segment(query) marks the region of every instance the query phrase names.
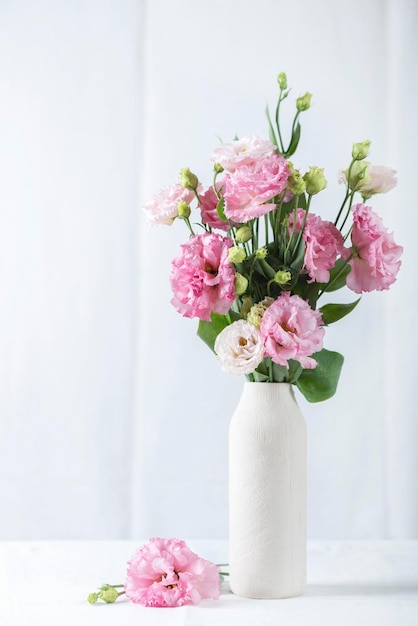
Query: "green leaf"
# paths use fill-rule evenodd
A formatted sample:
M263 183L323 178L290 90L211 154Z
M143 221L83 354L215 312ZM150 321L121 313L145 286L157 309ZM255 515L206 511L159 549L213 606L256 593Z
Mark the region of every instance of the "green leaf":
M198 325L197 334L208 346L214 352L214 345L217 337L224 328L229 325L229 321L227 317L223 315L212 313L211 316L211 322L204 321L200 320Z
M301 132L301 128L299 122L298 122L292 135L291 141L289 145L288 149L286 153L286 157L289 157L294 154L298 146L300 138Z
M271 120L268 106L267 104L265 111L266 116L267 118L269 129L269 135L271 142L278 146L278 142L275 133Z
M256 264L260 267L261 271L266 278L270 280L275 278L276 272L264 259L258 259Z
M286 382L288 379L288 371L286 367L275 363L272 364L273 378L274 382Z
M220 219L225 222L228 222L228 220L224 212L224 199L225 198L221 197L218 202L216 208L217 214Z
M292 360L288 360L289 366L289 373L288 378L289 382L294 384L299 378L303 371L303 369L301 365L298 361Z
M312 355L319 365L314 369L304 369L295 384L309 402L318 402L323 401L333 396L336 390L344 358L341 354L324 349L319 352Z
M329 303L321 307L319 310L321 312L324 325L328 325L337 321L341 319L350 313L357 305L362 298L358 298L356 301L348 304L333 304Z
M296 249L293 254L293 258L290 264L290 267L297 272L299 272L303 266L304 262L305 254L305 242L302 236ZM296 241L298 236L293 234L292 238ZM293 243L291 240L291 246Z

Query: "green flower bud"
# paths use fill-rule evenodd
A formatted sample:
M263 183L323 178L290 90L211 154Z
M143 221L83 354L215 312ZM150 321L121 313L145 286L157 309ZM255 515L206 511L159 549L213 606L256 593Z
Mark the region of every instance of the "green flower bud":
M285 73L284 72L280 72L277 77L277 81L281 90L286 90L287 88L287 77Z
M284 285L290 282L292 276L290 271L286 270L279 270L275 275L274 280L277 284L282 285Z
M289 220L288 216L285 216L282 221L282 224L283 228L289 228L290 224L290 220Z
M363 161L355 161L351 167L351 172L349 169L344 172L345 177L347 181L349 170L350 172L350 180L346 182L348 182L350 189L357 189L360 185L367 184L370 180L370 176L368 173L368 168L371 162Z
M247 226L243 226L238 229L236 233L235 240L238 243L243 243L248 242L251 238L252 240L252 233L251 229Z
M214 172L220 174L218 173L222 173L224 170L223 166L219 163L216 162L214 165Z
M118 591L113 587L110 585L103 585L99 594L99 596L104 602L109 603L114 603L117 599L119 595Z
M180 170L180 184L185 188L191 190L196 190L199 182L197 176L191 172L189 168L184 168Z
M305 181L306 185L306 190L309 195L314 195L325 189L327 185L327 181L323 173L325 169L314 166L311 166L309 170L303 177Z
M288 179L288 184L287 189L294 195L300 195L306 191L306 184L304 179L302 175L299 171L294 170L291 174Z
M186 219L190 217L191 211L191 210L188 204L183 201L178 204L178 216L183 219Z
M353 159L357 160L361 160L367 157L369 153L371 142L370 140L365 140L365 141L353 144L352 153L352 155Z
M268 254L268 250L264 247L263 247L256 250L255 255L257 259L265 259Z
M237 272L235 275L234 281L235 287L235 291L236 295L240 295L244 294L247 289L248 285L248 281L246 277Z
M242 263L246 257L246 253L245 252L242 248L235 246L232 247L228 249L228 256L230 261L235 264Z
M87 601L91 604L92 604L96 603L99 597L100 596L96 593L90 593L87 598Z
M300 112L305 111L309 109L311 105L311 102L312 94L308 92L307 92L302 96L298 98L297 97L296 104L297 110Z
M253 304L253 300L251 296L247 295L244 295L242 299L243 303L241 309L240 314L243 319L247 319L246 318Z

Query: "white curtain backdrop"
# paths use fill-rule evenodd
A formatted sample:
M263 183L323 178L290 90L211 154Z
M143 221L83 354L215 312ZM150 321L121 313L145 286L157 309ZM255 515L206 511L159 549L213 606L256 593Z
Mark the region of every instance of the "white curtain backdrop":
M314 95L312 108L303 116L301 144L295 164L305 170L310 165L324 166L330 186L316 199L314 210L333 220L342 192L335 174L349 162L352 142L368 138L372 141L371 161L398 169L400 182L394 191L371 202L405 250L399 279L389 292L366 294L355 312L327 330L325 346L345 354L345 362L337 394L328 402L312 405L297 395L309 429L309 536L317 538L418 538L418 422L414 399L416 341L414 330L417 211L414 190L417 155L417 52L418 4L411 0L354 0L349 4L334 1L232 0L87 0L80 2L0 0L0 494L0 539L165 537L227 537L227 428L242 387L242 380L222 373L210 351L195 337L196 321L181 318L170 305L169 264L188 234L182 224L152 229L146 225L140 210L141 202L176 179L180 168L188 166L210 184L210 155L218 140L254 134L267 137L264 104L275 105L277 72L286 70L292 91L286 104L291 117L294 98L310 90ZM353 294L348 291L334 296L352 302Z

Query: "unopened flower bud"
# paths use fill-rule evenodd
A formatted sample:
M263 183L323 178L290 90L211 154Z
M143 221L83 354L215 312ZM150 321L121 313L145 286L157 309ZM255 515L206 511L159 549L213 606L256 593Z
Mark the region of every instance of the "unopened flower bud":
M88 595L87 600L90 604L93 604L97 602L99 596L97 593L93 592Z
M234 281L235 287L235 291L236 295L240 295L244 294L247 289L248 285L248 281L246 277L237 272L235 275Z
M307 92L302 96L298 98L297 97L296 104L297 110L300 112L305 111L309 109L311 105L311 102L312 94L308 92Z
M189 168L184 168L180 170L180 184L185 188L191 190L196 190L198 185L198 177L191 172Z
M107 603L114 603L117 599L119 595L118 591L113 587L110 585L102 585L101 590L99 595L102 600Z
M302 175L299 171L295 170L291 173L288 179L288 184L287 189L294 195L300 195L305 192L306 188L306 184L304 179Z
M309 170L303 177L306 184L306 192L310 195L316 194L325 189L327 185L327 181L323 173L325 169L314 166L310 166Z
M367 157L369 153L371 142L370 140L365 140L365 141L353 144L352 153L352 155L353 159L357 160L361 160Z
M287 77L285 73L284 72L280 72L277 77L277 81L281 90L286 90L287 88Z
M178 204L178 216L183 219L186 219L190 217L191 211L190 206L185 202L183 201Z
M243 226L238 229L236 233L235 240L238 243L243 243L248 242L251 238L252 240L252 233L251 229L247 226Z
M253 304L253 300L251 296L247 295L242 297L242 301L243 301L240 313L242 318L245 320Z
M284 285L290 282L292 276L290 271L286 270L279 270L275 275L274 280L277 284L282 285Z
M263 247L256 250L255 255L257 259L264 259L267 257L268 253L268 252L267 248Z
M221 174L224 170L223 166L219 163L217 161L214 165L214 172L219 174L220 172Z
M241 248L237 246L234 246L229 248L228 252L228 256L230 261L235 264L242 263L246 257L246 255L245 251Z
M348 174L350 171L350 178L348 182L350 189L356 189L360 186L366 184L370 181L370 176L368 172L368 168L371 162L365 161L356 161L352 164L351 169L345 171L344 174L347 181Z

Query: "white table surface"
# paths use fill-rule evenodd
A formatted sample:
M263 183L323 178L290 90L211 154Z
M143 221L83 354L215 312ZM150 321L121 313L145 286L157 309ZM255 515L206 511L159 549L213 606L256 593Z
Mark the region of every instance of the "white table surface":
M124 541L102 542L63 542L0 542L0 625L5 626L142 626L164 625L173 626L193 625L271 626L418 626L418 542L310 542L308 546L308 589L303 597L283 600L251 600L233 596L226 587L219 601L204 601L199 605L169 609L147 608L136 605L123 598L111 605L100 604L90 605L84 599L102 583L116 584L124 581L126 562L142 542ZM219 563L227 561L227 542L195 540L187 542L193 550L203 557Z

